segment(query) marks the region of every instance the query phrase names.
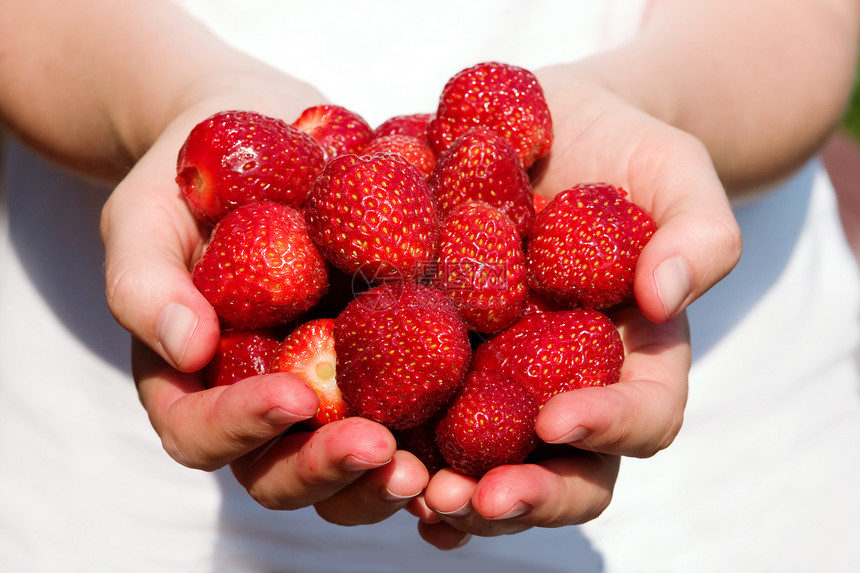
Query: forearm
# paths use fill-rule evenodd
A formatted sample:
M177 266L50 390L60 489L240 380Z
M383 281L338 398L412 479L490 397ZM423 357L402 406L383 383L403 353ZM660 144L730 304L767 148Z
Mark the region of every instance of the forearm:
M696 136L705 144L725 185L731 191L747 188L787 174L814 153L837 123L850 93L860 31L860 2L854 0L655 0L641 37L626 46L576 64L578 76L598 82L654 116Z
M113 178L121 176L151 145L173 119L196 106L198 119L220 107L242 105L263 111L298 114L303 107L321 96L309 87L229 48L170 1L120 2L113 0L89 0L71 3L64 0L9 0L0 14L0 108L0 119L23 139L47 155L71 167L98 176Z

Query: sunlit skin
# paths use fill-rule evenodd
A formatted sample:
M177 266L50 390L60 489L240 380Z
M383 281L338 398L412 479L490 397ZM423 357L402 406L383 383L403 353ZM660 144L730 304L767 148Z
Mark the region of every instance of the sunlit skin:
M540 411L535 428L545 441L574 445L586 454L552 458L537 465L501 466L476 481L445 469L432 477L413 455L398 450L390 432L377 423L353 417L314 431L271 440L318 410L316 394L296 377L286 374L251 377L246 384L206 389L200 370L215 353L220 333L218 317L193 285L188 270L202 251L206 236L176 189L175 155L193 125L222 109L256 109L287 120L325 99L319 90L232 49L171 2L46 1L6 0L0 20L0 111L7 126L37 150L67 166L117 184L102 213L107 301L114 316L134 337L133 368L140 399L168 454L184 466L209 470L229 465L252 497L267 507L314 507L326 520L346 524L379 522L407 505L422 519L418 534L435 546L448 548L464 543L470 535L498 535L528 528L579 523L597 516L610 501L620 455L650 456L669 446L682 425L690 357L684 309L730 272L740 257L742 242L727 197L783 176L806 161L840 118L853 79L860 13L858 0L757 0L738 4L715 0L654 0L640 34L616 50L535 71L552 112L554 141L535 190L550 199L573 181L607 181L624 187L655 219L657 230L637 263L634 293L639 308L615 316L627 351L621 382L606 388L588 388L556 396Z

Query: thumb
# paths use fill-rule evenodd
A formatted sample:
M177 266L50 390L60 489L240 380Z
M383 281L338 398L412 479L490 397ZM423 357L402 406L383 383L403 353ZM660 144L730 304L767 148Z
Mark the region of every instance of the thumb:
M740 259L742 248L741 233L724 190L715 173L707 169L689 170L686 174L680 169L675 169L675 176L663 183L668 189L654 200L653 212L657 230L639 256L634 275L634 292L637 304L645 316L655 322L664 322L679 315L690 304L727 275Z
M102 211L101 232L106 254L105 265L107 301L113 315L120 324L178 370L189 372L202 368L214 355L219 335L219 322L214 310L192 283L189 267L204 245L204 234L185 203L174 181L175 148L162 140L145 155L112 194Z

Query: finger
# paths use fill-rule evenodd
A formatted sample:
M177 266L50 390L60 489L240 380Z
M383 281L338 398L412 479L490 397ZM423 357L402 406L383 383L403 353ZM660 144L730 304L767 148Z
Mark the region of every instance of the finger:
M315 504L316 511L325 520L341 525L354 525L376 523L385 519L402 509L424 490L429 480L429 474L423 464L412 454L399 449L389 463L377 469L371 470L333 495Z
M580 452L543 461L538 464L521 464L500 466L491 470L477 481L449 470L434 476L424 496L426 505L439 513L444 521L458 530L481 536L492 536L516 533L532 527L555 527L586 522L599 516L609 504L619 467L619 457ZM466 499L469 484L473 485L470 494Z
M645 191L631 197L649 210L657 226L657 230L639 256L634 275L634 291L637 303L647 318L660 323L680 313L691 303L728 274L738 262L742 248L741 234L726 195L703 146L690 136L676 131L675 137L684 144L676 144L669 153L664 150L659 154L646 150L638 151L631 162L631 189ZM639 200L643 194L649 195L645 200Z
M257 502L269 509L296 509L317 503L335 494L360 478L368 471L383 467L391 462L396 450L396 443L390 432L379 424L359 417L354 417L325 425L316 431L282 435L231 464L234 475Z
M740 232L726 195L706 148L698 139L648 115L606 90L571 82L570 70L558 66L543 71L552 105L556 134L550 155L537 175L536 190L550 197L578 182L601 181L624 187L632 200L647 210L655 220L658 229L641 254L636 268L634 290L637 301L648 318L659 323L678 314L728 273L739 261L742 244Z
M101 232L106 254L105 264L107 300L112 313L120 324L176 368L188 372L196 371L206 364L215 352L219 333L218 319L211 306L192 284L189 268L204 245L204 236L200 227L187 207L174 180L176 155L182 140L178 134L174 137L165 136L139 162L112 194L102 211Z
M615 456L581 452L574 452L567 456L554 458L535 464L501 466L490 471L479 481L472 499L472 507L475 514L504 526L513 531L525 527L556 527L587 522L599 516L610 503L613 489L619 470L620 458Z
M589 451L640 457L650 456L671 444L680 429L686 404L690 358L688 325L684 314L661 324L651 323L634 308L613 316L621 332L626 354L619 382L606 387L584 388L560 394L550 399L541 410L536 421L536 432L544 441L555 444L567 443Z
M424 499L427 506L438 513L444 522L461 531L478 536L494 536L519 532L529 528L528 524L515 520L489 519L475 509L480 481L476 478L460 474L450 469L443 469L433 476L425 492ZM486 506L488 501L484 498L483 502ZM488 474L500 468L496 468Z
M295 423L313 416L318 408L317 394L297 377L289 374L274 374L249 378L232 385L205 389L200 375L177 372L140 342L135 340L133 346L133 371L141 401L165 449L173 459L186 466L199 469L214 470L257 448Z

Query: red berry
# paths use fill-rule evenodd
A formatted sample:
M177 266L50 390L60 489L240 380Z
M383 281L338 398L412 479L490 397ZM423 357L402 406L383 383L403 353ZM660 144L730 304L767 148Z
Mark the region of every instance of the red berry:
M249 111L224 111L210 117L193 128L179 152L176 180L196 217L206 223L213 225L227 213L241 205L261 201L276 201L296 207L301 206L311 185L322 170L325 162L323 150L311 137L281 120Z
M549 202L549 199L542 195L534 192L533 201L535 215L544 209Z
M394 435L397 440L398 447L413 454L424 464L431 476L448 465L441 453L436 441L435 432L436 419L435 417L417 426L402 430L395 430Z
M395 134L412 136L429 143L428 134L429 124L434 115L427 113L415 113L413 114L400 115L391 117L383 122L374 131L374 137L377 138Z
M436 441L442 456L452 468L464 474L477 477L500 465L522 463L538 442L535 431L535 421L539 411L538 405L531 393L511 378L497 372L485 371L472 371L467 377L463 386L441 416L436 426Z
M256 203L238 208L227 215L216 225L205 251L193 269L193 282L200 292L204 295L227 326L243 329L262 328L283 324L303 314L317 303L327 288L327 275L325 261L308 236L304 219L296 209L276 203Z
M325 257L336 267L349 274L363 273L370 281L415 277L425 272L428 261L435 261L438 252L439 226L435 207L425 177L412 165L398 155L380 154L367 156L344 155L330 161L308 195L305 210L309 233Z
M526 169L549 151L553 137L551 116L542 89L534 75L529 70L497 62L486 62L462 70L449 79L442 91L437 111L430 125L429 135L431 143L438 154L444 152L457 138L476 126L487 127L509 140Z
M270 373L279 343L278 336L268 330L226 330L221 333L218 348L213 358L206 366L204 372L209 387L229 385L252 376Z
M373 136L373 130L362 116L344 107L335 105L324 104L305 109L299 117L293 122L293 126L308 134L320 144L325 152L326 160L348 153L359 153Z
M624 350L618 331L606 315L594 310L569 310L524 315L517 323L476 347L471 368L475 370L490 370L509 376L531 391L540 406L556 394L589 386L605 386L618 381L624 357Z
M375 138L368 143L361 153L367 155L378 153L395 153L400 155L427 177L432 173L436 163L436 157L434 152L427 142L412 136L394 134Z
M543 295L537 293L529 288L526 300L526 307L523 314L531 314L552 311L566 310L561 305Z
M632 300L634 269L640 253L654 232L655 226L651 217L642 209L625 198L625 190L606 184L581 184L561 192L537 216L528 240L526 249L530 287L570 307L603 309Z
M460 385L469 362L471 351L467 330L445 294L435 289L418 284L395 281L385 283L358 295L335 320L335 345L338 361L338 382L345 400L357 414L396 429L413 427L427 420L448 401Z
M294 374L303 380L317 393L319 400L319 407L316 415L302 424L313 430L331 422L343 419L351 414L347 405L343 399L336 381L336 358L334 336L334 319L323 318L311 320L297 327L279 346L274 363L273 372L288 372Z
M520 238L514 225L506 215L483 202L469 201L456 206L444 219L441 228L440 255L437 278L440 288L449 294L462 318L471 330L488 333L501 330L513 324L524 312L527 294L525 259Z
M457 205L469 199L484 201L504 213L514 222L521 237L526 237L534 218L533 191L528 176L511 146L505 139L487 128L475 128L462 135L439 157L429 182L442 214L446 214Z

